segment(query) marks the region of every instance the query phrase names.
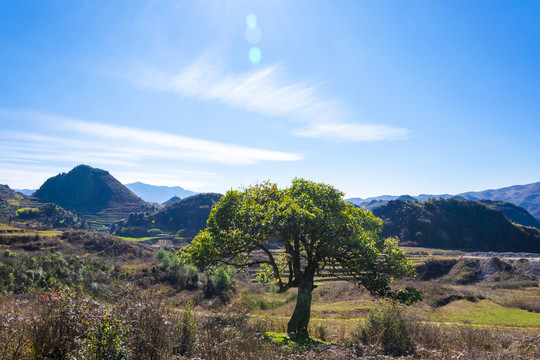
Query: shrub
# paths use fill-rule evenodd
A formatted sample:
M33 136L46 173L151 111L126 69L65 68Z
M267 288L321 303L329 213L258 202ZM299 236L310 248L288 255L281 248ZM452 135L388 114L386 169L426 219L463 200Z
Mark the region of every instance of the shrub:
M130 329L127 323L119 313L107 311L98 318L93 327L88 334L88 338L84 341L81 349L78 354L80 359L97 359L126 360L131 359L131 352L127 345L127 335Z
M25 318L27 318L26 307L16 301L11 297L8 298L0 296L0 359L19 359L24 358L24 354L28 347L28 340L26 332L27 328L27 322Z
M35 208L31 208L25 207L27 208L21 208L16 211L16 216L21 219L25 220L34 219L38 217L39 217L39 209Z
M206 284L204 288L204 292L205 298L210 299L218 295L222 301L227 302L228 298L225 293L229 290L234 290L235 282L235 277L236 271L233 267L229 266L223 266L223 265L216 268L208 274L208 279Z
M193 312L193 302L189 301L186 306L181 318L178 330L178 338L177 343L174 347L175 354L186 356L191 356L194 354L197 347L197 322Z
M360 328L360 338L364 344L374 344L381 345L386 353L394 355L402 355L414 352L414 347L409 330L410 326L410 320L405 316L403 308L395 303L391 303L386 305L380 309L371 311L367 317L364 324L359 324Z
M219 266L215 270L211 276L211 280L214 282L217 292L220 293L228 290L232 290L235 284L235 279L236 271L233 267L229 266Z
M19 254L6 250L0 260L0 287L10 292L18 293L22 293L38 289L42 289L57 288L61 286L68 287L76 287L80 285L84 286L86 292L102 293L102 288L90 286L97 283L102 286L110 282L111 278L111 272L109 268L97 262L80 259L78 256L68 257L64 258L61 254L57 253L51 254L44 254L32 257L24 253ZM116 276L122 275L117 272Z
M90 313L89 308L91 304L86 300L84 294L60 288L58 290L52 291L41 297L41 301L37 305L35 312L37 316L36 321L31 323L29 330L30 345L34 358L41 359L66 359L69 353L77 350L78 340L83 338L89 326L90 322L88 317Z
M124 315L126 320L130 327L128 338L128 344L132 351L133 358L138 359L165 359L172 353L173 325L171 320L172 314L156 296L152 294L143 294L139 296L131 296L126 298L115 310Z

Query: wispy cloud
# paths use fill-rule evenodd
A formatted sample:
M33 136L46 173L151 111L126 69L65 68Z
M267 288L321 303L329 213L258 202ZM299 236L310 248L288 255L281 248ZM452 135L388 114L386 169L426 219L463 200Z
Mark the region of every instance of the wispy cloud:
M52 163L72 166L83 163L117 169L127 181L154 179L157 185L182 184L199 188L207 184L207 180L214 175L200 172L179 172L173 169L179 168L183 162L235 165L246 165L272 161L285 162L302 160L302 156L298 154L237 145L200 139L157 131L98 123L34 112L0 109L0 118L7 123L11 120L28 121L40 125L41 130L31 131L16 131L5 129L0 130L0 163L24 165L27 172L40 165L40 174L44 173L43 166ZM146 175L142 178L136 179L134 174Z
M0 135L4 145L0 145L15 152L24 150L21 156L39 156L32 152L40 153L39 157L57 156L63 153L62 157L71 156L70 153L75 152L77 156L87 152L94 156L100 156L107 157L111 160L133 161L144 158L153 158L177 160L188 160L200 162L209 162L225 164L255 164L264 161L297 161L302 159L301 155L292 153L249 147L226 143L205 140L157 131L84 121L62 117L56 117L49 115L42 115L30 112L17 112L18 118L24 117L41 121L45 120L56 124L65 136L50 136L27 132L3 131ZM4 112L0 111L0 115L12 114L14 112ZM74 141L73 133L77 134Z
M283 117L300 124L294 133L301 136L341 141L374 141L398 139L409 135L407 128L398 128L383 124L368 124L349 121L346 112L338 101L323 100L317 93L317 86L304 82L295 82L287 81L277 65L269 66L252 72L237 74L226 73L214 60L210 61L204 57L173 74L149 70L140 71L131 79L144 86L158 90L174 92L199 99L219 101L230 106L266 115Z
M351 141L378 141L404 138L409 135L409 131L404 128L396 128L382 124L378 125L368 124L337 122L317 122L296 131L295 133L300 136L331 139L341 139Z

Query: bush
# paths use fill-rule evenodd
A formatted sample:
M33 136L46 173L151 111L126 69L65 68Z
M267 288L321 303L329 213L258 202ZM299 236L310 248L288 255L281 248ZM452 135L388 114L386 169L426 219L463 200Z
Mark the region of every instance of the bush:
M409 329L411 320L405 316L403 308L395 303L391 303L378 310L371 311L367 317L364 324L359 323L360 338L364 344L374 344L381 345L386 353L399 356L414 352L414 345L412 341Z
M89 308L91 304L86 300L84 295L70 290L66 290L61 288L42 296L40 303L38 303L35 312L37 316L36 321L31 323L29 331L30 346L32 350L33 357L37 359L66 359L69 354L77 350L78 344L77 340L83 338L91 323L90 314L92 313Z
M24 358L24 354L28 348L27 325L26 320L28 316L26 307L22 304L14 300L11 296L8 298L0 296L0 359L19 359Z
M190 357L194 354L197 347L197 322L193 312L193 302L189 301L182 315L179 326L178 333L178 338L177 343L174 348L175 355L176 354Z
M63 257L60 253L48 254L44 254L32 257L24 253L16 253L6 250L0 258L0 289L4 289L9 292L20 293L28 292L37 289L45 290L51 288L57 288L61 286L74 288L80 286L84 286L85 291L89 292L102 293L102 288L94 287L90 285L98 283L102 286L110 282L112 275L110 268L94 261L83 260L77 256L69 257ZM116 272L115 276L121 276L121 272Z
M213 282L214 282L217 292L221 293L228 290L232 290L235 284L235 279L236 271L233 267L229 266L219 266L210 277Z
M155 257L159 260L161 260L162 265L166 271L174 272L180 269L180 266L178 262L178 257L176 253L171 251L163 250L165 249L160 249L155 255Z
M123 318L123 316L115 312L106 311L103 316L100 316L88 334L88 338L84 341L81 349L78 354L80 359L97 359L126 360L131 359L131 351L127 346L127 335L130 329L127 323Z
M130 327L128 342L133 354L133 358L138 359L166 359L172 352L172 344L174 325L172 321L173 315L155 295L151 294L142 294L144 295L128 297L115 309L126 317L125 318Z

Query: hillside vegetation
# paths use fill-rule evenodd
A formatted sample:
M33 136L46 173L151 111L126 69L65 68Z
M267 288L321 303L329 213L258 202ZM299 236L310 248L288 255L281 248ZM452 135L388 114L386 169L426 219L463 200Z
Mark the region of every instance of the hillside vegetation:
M540 232L533 228L517 226L508 221L501 211L488 207L481 203L472 201L454 199L438 200L431 199L423 203L395 200L373 210L374 215L383 219L383 236L398 236L402 244L416 246L451 249L494 251L513 251L540 252Z
M50 178L35 192L34 196L43 202L52 202L70 210L82 213L95 212L126 212L139 211L143 210L143 200L139 198L106 171L85 165L79 165L67 173L62 173L54 177Z
M208 193L191 196L187 198L179 200L166 206L162 209L153 214L145 213L136 213L130 214L126 220L114 224L111 228L111 232L120 236L139 237L148 236L153 228L170 233L177 234L182 237L189 240L193 238L198 232L206 227L206 223L212 207L222 196L222 194Z

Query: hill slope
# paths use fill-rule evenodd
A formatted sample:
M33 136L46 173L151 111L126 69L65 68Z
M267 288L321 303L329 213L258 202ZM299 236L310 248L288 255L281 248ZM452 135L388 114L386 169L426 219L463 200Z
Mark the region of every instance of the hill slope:
M12 216L14 216L17 210L22 207L29 207L34 208L38 207L41 203L36 199L28 197L20 193L10 189L8 185L0 185L0 219L5 220Z
M534 227L540 230L540 222L525 209L509 202L488 200L480 200L481 203L487 206L501 211L506 218L512 222L521 225L525 226Z
M490 251L511 251L540 252L540 234L538 230L514 225L504 217L501 211L487 206L479 202L453 199L445 200L432 200L421 203L406 201L390 201L385 205L373 210L374 215L380 217L384 221L383 236L398 236L401 242L409 245L440 248Z
M85 165L79 165L67 173L62 173L54 177L49 178L33 195L44 202L52 202L61 206L67 209L83 213L112 212L129 212L142 210L143 200L139 198L106 171Z
M429 195L423 194L413 197L419 201L425 201L430 198L438 199L459 198L470 200L489 200L509 202L525 209L540 222L540 182L524 185L517 185L496 189L487 190L475 192L467 192L456 195L442 194L444 195ZM399 200L400 196L386 195L381 196L363 199L361 198L350 198L345 200L353 204L370 210L383 205L387 202L393 200Z
M175 196L166 201L161 204L163 205L169 205L177 201L181 200L182 199L177 196Z
M126 184L125 186L142 199L146 201L158 203L160 204L175 196L176 196L182 199L196 194L194 191L186 190L181 187L177 186L173 187L163 186L156 186L147 184L140 182L136 182L134 183Z
M204 193L191 196L168 205L156 213L148 215L144 213L131 214L127 220L115 223L111 228L111 232L121 236L133 236L137 237L146 236L151 229L157 229L171 233L176 233L180 231L180 235L187 239L193 238L198 232L206 227L206 222L213 204L220 200L222 194L208 193Z

